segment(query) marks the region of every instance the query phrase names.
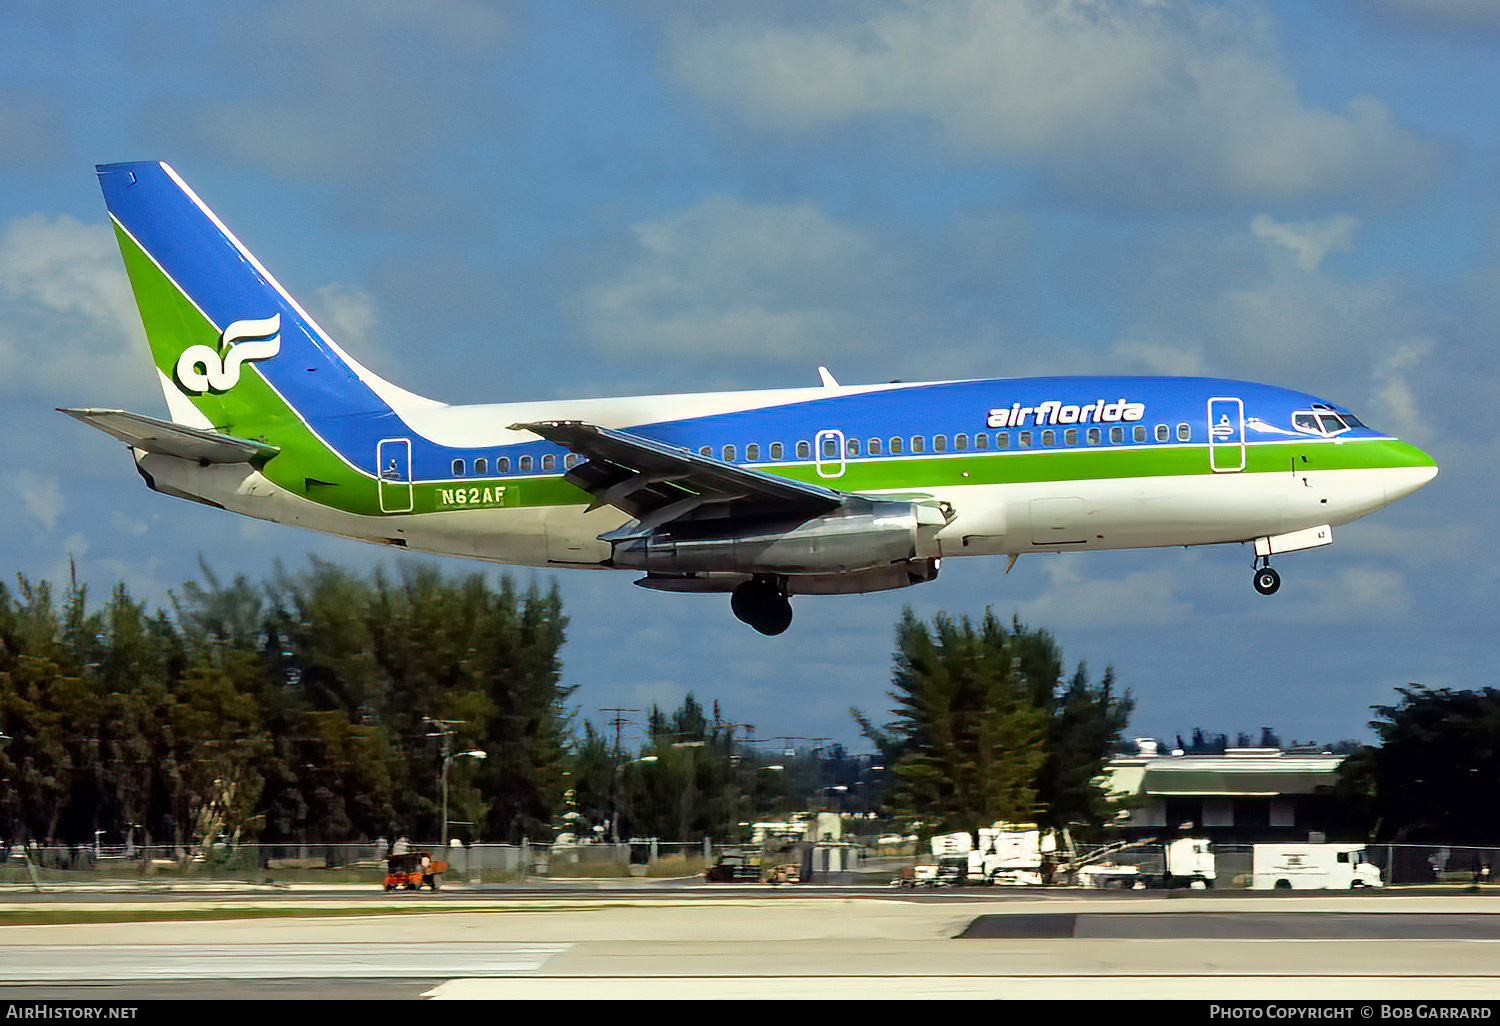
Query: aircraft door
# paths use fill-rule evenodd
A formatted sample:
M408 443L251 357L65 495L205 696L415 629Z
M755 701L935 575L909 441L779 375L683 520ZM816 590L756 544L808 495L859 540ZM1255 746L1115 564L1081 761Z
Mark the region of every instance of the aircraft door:
M824 430L817 433L814 442L814 450L817 473L824 478L837 478L842 476L845 470L845 438L843 432L836 430Z
M377 447L377 466L379 470L378 492L381 511L387 513L407 513L413 510L414 504L411 468L411 444L409 438L379 440Z
M1208 400L1207 417L1209 454L1211 469L1216 473L1230 473L1244 470L1246 463L1243 400L1237 397L1215 397Z

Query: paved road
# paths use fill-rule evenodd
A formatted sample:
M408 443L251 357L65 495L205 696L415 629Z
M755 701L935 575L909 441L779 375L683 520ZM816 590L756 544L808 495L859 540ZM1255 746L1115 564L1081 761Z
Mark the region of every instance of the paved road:
M1076 894L954 895L699 889L689 894L618 891L546 896L445 892L421 899L409 916L307 918L0 928L0 997L128 1000L163 997L520 998L853 998L906 997L1322 999L1500 999L1499 896L1307 895L1247 898ZM285 894L198 899L208 907L246 902L333 905L346 898ZM1016 923L1051 919L1053 935L970 929L1008 916ZM1060 918L1075 924L1064 934L1055 927Z

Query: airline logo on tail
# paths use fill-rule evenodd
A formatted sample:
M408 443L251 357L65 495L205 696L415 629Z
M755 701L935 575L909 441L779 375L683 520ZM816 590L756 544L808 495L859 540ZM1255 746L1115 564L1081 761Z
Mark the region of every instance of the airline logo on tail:
M176 380L185 391L196 394L226 392L238 383L243 363L268 359L278 355L280 348L280 313L269 318L238 320L227 325L222 332L219 351L205 345L192 345L182 352L175 365ZM233 346L220 356L225 346Z

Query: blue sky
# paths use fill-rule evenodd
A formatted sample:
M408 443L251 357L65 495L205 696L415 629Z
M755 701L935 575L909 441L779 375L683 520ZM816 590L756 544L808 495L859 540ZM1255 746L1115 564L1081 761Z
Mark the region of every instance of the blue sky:
M1271 382L1324 395L1435 453L1443 473L1419 494L1337 533L1332 548L1282 557L1283 591L1267 600L1250 589L1250 553L1238 547L1027 557L1006 577L1002 560L948 560L937 583L883 595L802 599L788 634L764 639L733 620L725 600L641 592L626 574L558 574L572 623L564 661L580 715L602 723L600 708L674 705L690 690L763 736L831 737L862 750L850 706L886 720L894 623L906 603L922 615L998 612L1053 631L1070 663L1111 664L1138 699L1135 734L1277 730L1284 739L1366 738L1369 709L1407 681L1468 688L1494 684L1491 632L1500 562L1486 538L1494 519L1500 267L1500 1L1357 0L1197 3L1150 0L691 3L686 0L416 3L393 0L105 4L10 4L0 47L0 489L10 515L0 570L61 579L71 558L99 595L119 580L155 602L195 572L200 555L223 576L301 566L310 552L362 568L391 560L383 550L222 514L145 491L121 449L51 409L90 404L164 414L91 167L107 161L167 159L351 353L405 388L453 403L813 384L822 363L846 383L1060 373L1204 373Z

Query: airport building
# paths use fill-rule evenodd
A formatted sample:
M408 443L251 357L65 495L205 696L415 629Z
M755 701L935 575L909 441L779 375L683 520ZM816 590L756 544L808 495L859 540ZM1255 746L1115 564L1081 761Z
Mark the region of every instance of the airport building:
M1179 750L1163 753L1152 739L1137 739L1137 752L1112 758L1105 771L1108 789L1121 802L1122 813L1114 828L1122 839L1189 833L1221 843L1362 839L1346 837L1344 804L1331 793L1345 756L1324 750L1284 750L1276 748L1228 748L1221 754L1186 754Z

